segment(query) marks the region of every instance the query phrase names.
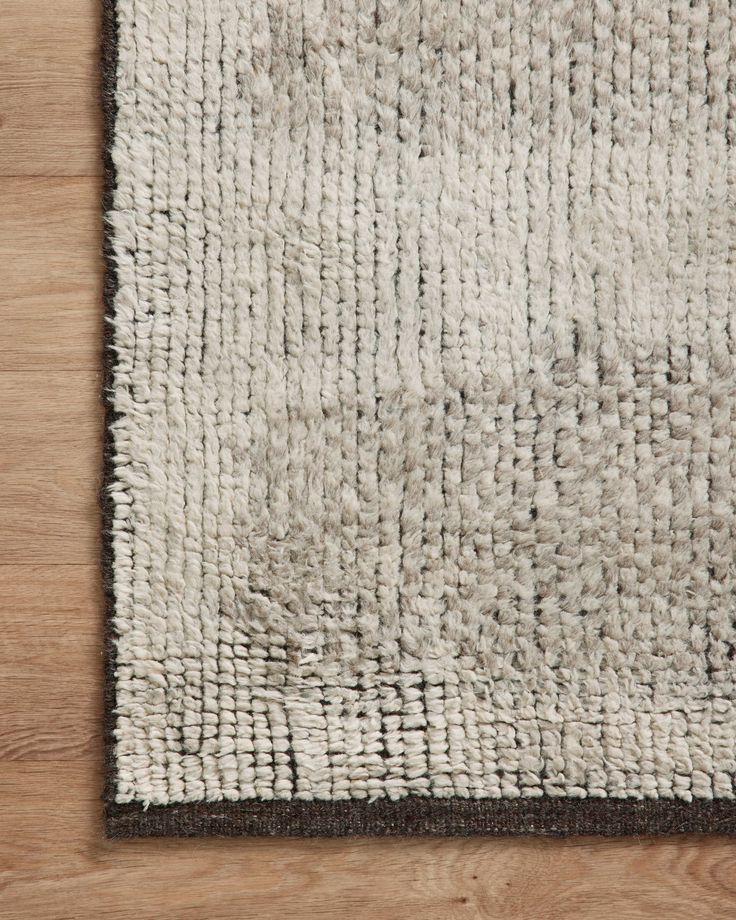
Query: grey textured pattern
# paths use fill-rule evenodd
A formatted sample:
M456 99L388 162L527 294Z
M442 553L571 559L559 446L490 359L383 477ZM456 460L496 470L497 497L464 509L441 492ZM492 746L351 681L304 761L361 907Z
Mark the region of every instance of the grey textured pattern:
M116 802L162 805L208 801L548 797L682 800L733 799L736 767L734 548L736 414L734 288L736 15L728 2L411 0L118 0L114 193L108 220L117 273L113 323L113 503Z

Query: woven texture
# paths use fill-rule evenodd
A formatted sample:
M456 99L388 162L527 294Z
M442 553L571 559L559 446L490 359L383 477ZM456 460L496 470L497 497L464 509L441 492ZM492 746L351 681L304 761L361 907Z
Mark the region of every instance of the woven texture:
M108 521L112 604L110 832L207 833L259 833L308 833L312 802L315 832L555 832L708 829L709 802L719 830L736 829L736 763L734 547L736 428L734 287L736 14L727 1L367 0L118 0L108 5L110 335Z

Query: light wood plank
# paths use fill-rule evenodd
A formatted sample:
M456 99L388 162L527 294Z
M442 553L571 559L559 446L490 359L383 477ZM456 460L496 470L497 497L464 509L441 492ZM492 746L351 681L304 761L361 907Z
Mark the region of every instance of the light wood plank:
M99 29L100 3L96 0L0 0L0 176L101 175L100 155L101 133L99 121Z
M101 427L100 376L94 372L52 373L39 372L0 372L0 430L4 432L2 456L0 460L0 563L51 564L95 563L98 557L98 487L101 459Z
M70 759L89 754L90 758L99 756L101 711L102 663L101 589L98 567L94 565L54 566L2 565L0 569L0 607L7 612L3 619L3 637L0 646L0 711L3 715L0 736L0 761L25 761Z
M5 179L0 179L0 325L4 345L0 351L0 370L98 369L101 351L102 331L101 302L102 298L101 221L100 205L101 185L98 179Z

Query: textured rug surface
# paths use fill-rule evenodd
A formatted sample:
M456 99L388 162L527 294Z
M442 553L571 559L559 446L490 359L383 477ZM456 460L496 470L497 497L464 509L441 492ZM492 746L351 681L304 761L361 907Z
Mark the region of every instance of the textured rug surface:
M107 829L109 834L614 833L736 830L734 526L736 416L734 290L736 14L727 1L415 0L106 0L108 415L105 540L109 605Z

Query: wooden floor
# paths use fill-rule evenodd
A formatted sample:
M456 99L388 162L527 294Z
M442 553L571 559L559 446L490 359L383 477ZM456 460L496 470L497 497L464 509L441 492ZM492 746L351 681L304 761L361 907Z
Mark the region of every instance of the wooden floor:
M578 839L564 841L483 839L287 841L229 840L108 842L101 837L100 766L102 604L98 570L100 412L101 271L97 0L0 0L0 551L0 919L133 918L137 920L337 918L352 920L443 920L487 918L502 920L687 920L736 917L736 842L715 838L601 841Z

